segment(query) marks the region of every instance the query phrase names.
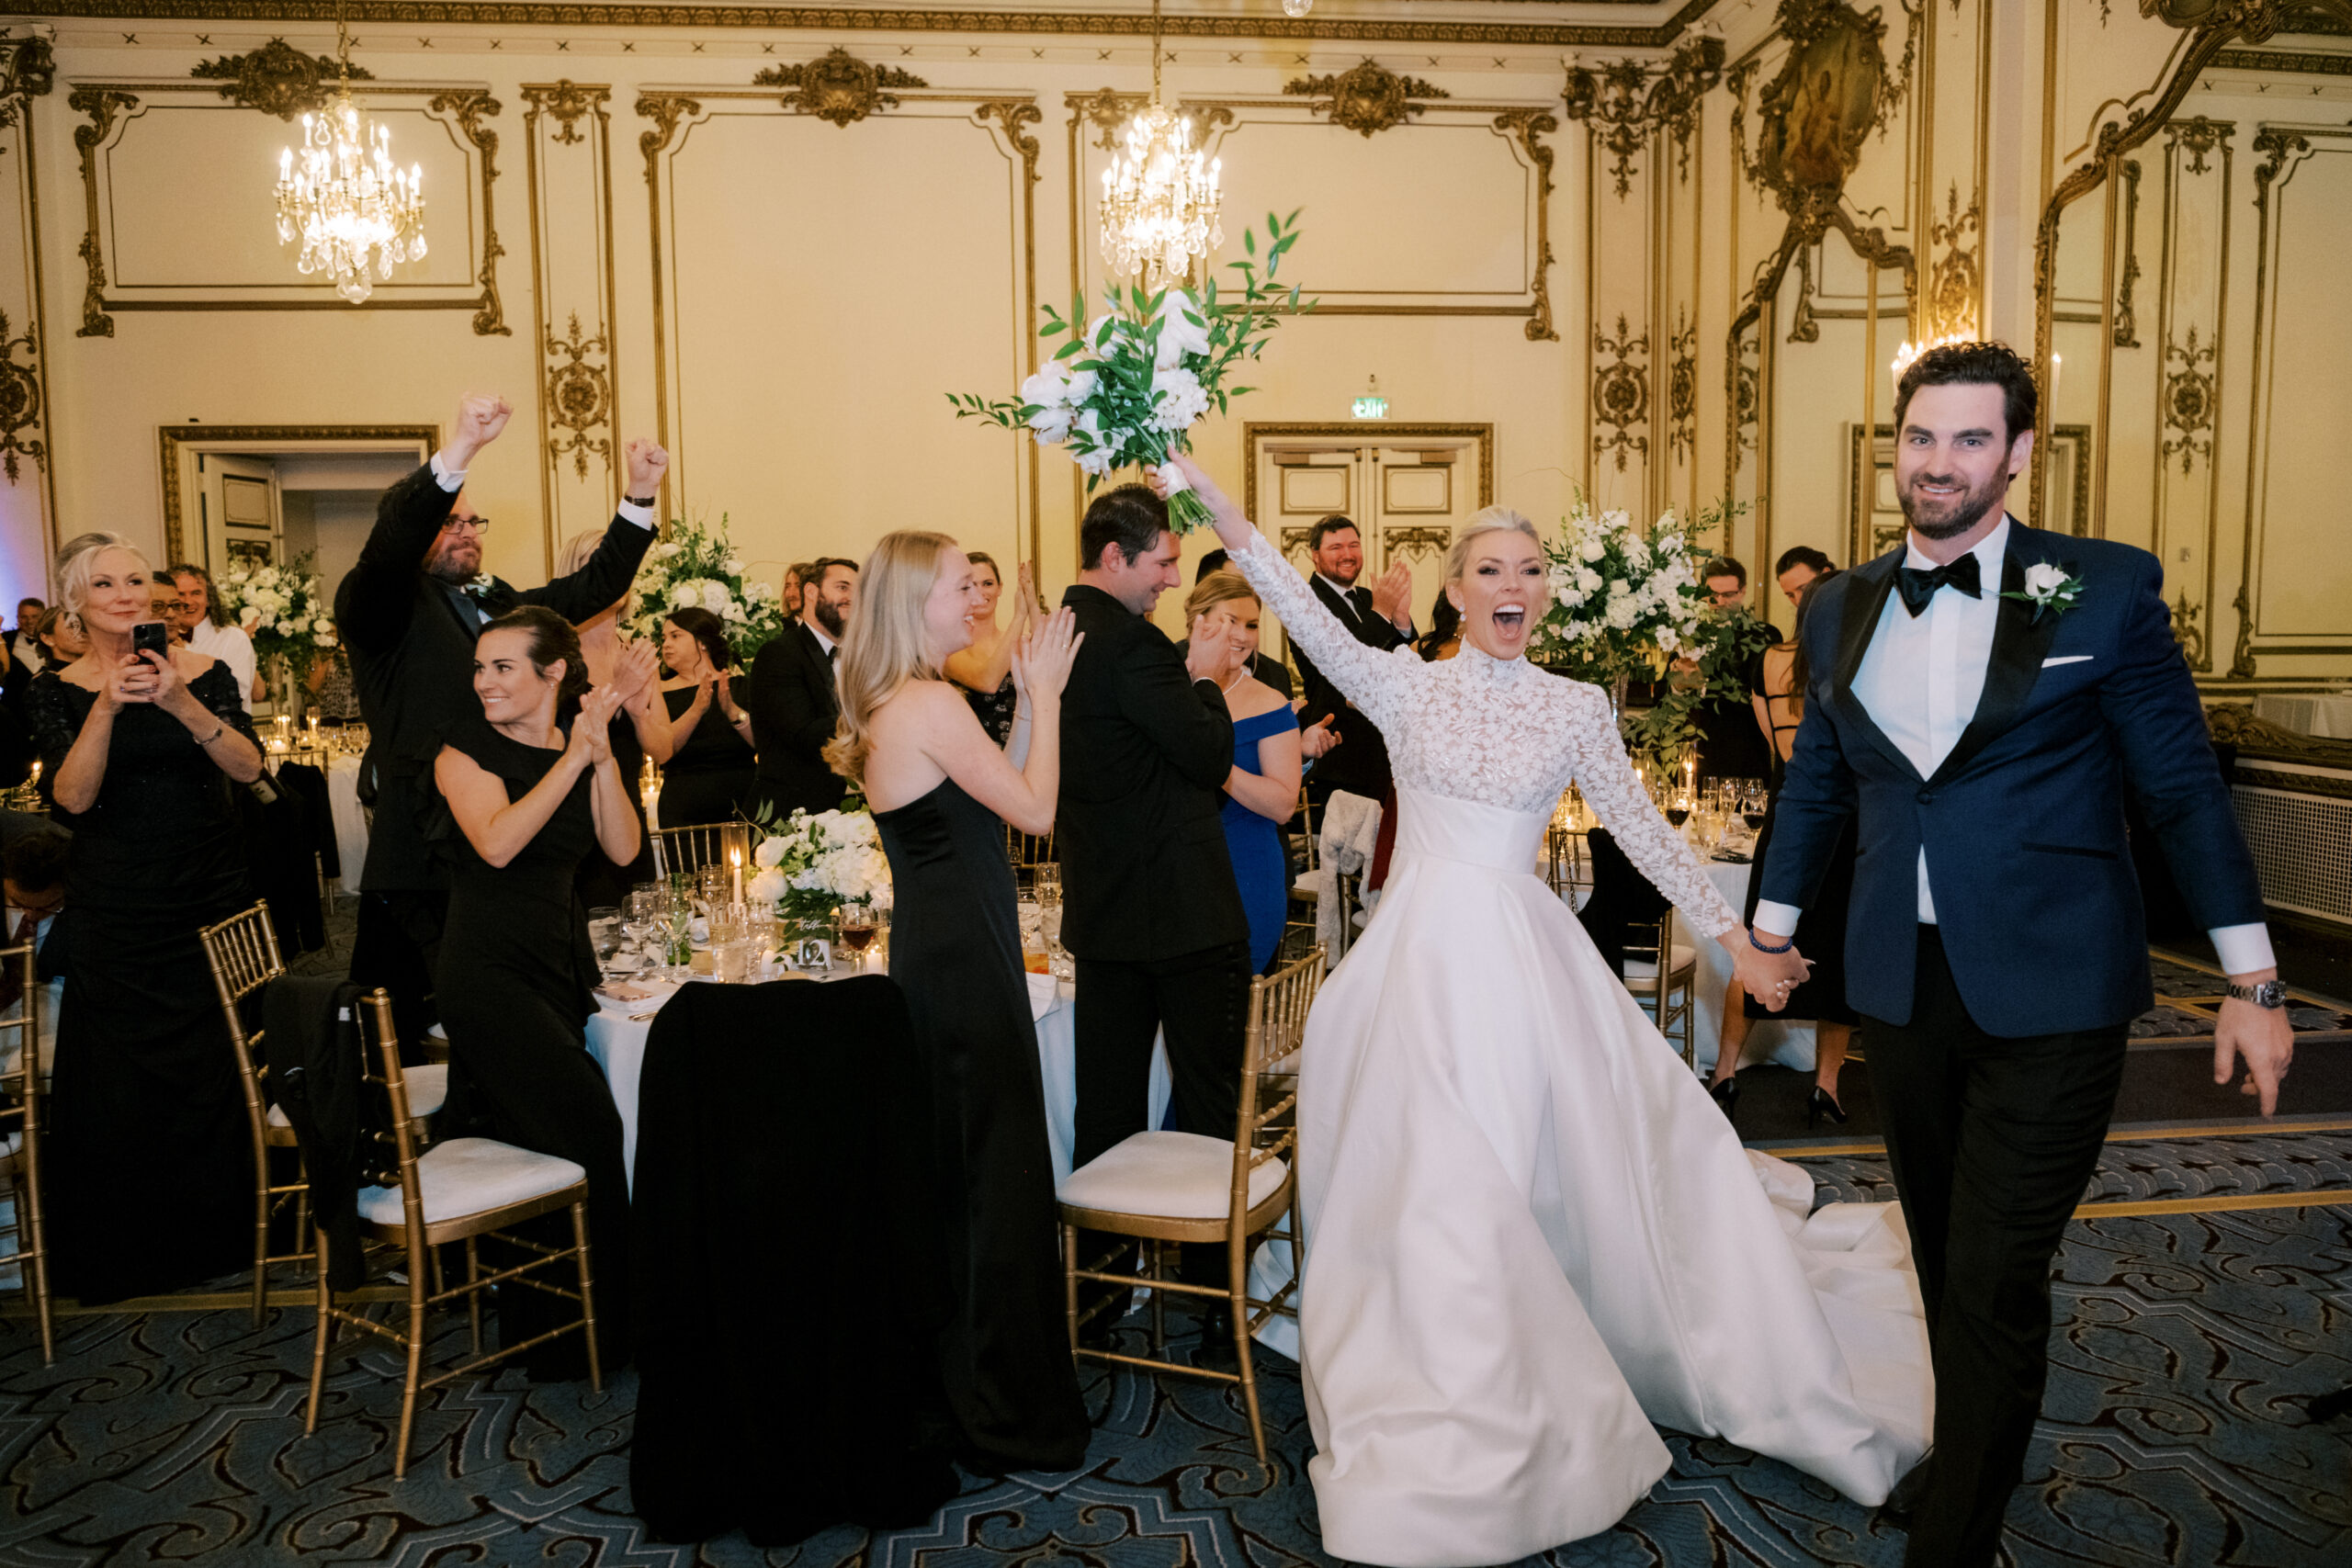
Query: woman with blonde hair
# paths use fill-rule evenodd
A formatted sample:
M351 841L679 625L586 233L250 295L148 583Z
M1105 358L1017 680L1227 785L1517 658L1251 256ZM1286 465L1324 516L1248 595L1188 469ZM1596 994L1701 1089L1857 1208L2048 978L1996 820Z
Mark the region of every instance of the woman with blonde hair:
M138 649L133 628L153 620L152 569L141 553L116 536L96 533L74 540L60 556L61 610L89 639L83 654L35 679L28 694L44 793L73 838L67 864L68 951L54 1061L51 1197L57 1290L92 1303L179 1288L251 1265L254 1178L239 1077L198 931L252 905L240 818L227 784L257 779L263 760L232 672L213 658L184 649Z
M1213 676L1222 689L1234 728L1234 764L1224 786L1221 818L1236 882L1249 921L1252 969L1266 973L1279 945L1287 913L1290 876L1282 828L1296 810L1304 763L1296 712L1282 694L1252 676L1253 658L1259 649L1261 607L1254 591L1238 570L1221 570L1201 578L1185 603L1188 637L1220 626L1227 630L1228 663Z
M1069 610L1049 615L1015 649L1009 666L1019 701L1010 744L1000 750L942 669L968 642L983 597L967 557L944 535L907 531L885 536L865 564L839 663L841 717L826 760L869 799L893 880L892 976L903 988L933 1083L936 1158L956 1303L937 1344L943 1379L960 1429L959 1462L979 1473L1076 1468L1091 1435L1068 1344L1061 1285L1053 1173L1004 824L1040 836L1052 830L1059 778L1059 701L1078 643Z
M639 826L639 851L628 864L616 864L603 855L588 855L581 863L577 889L583 908L620 908L634 884L652 878L652 862L639 784L647 757L659 765L668 765L673 750L671 716L657 694L658 654L652 642L623 637L620 626L636 604L634 590L599 614L574 625L591 692L614 686L621 693L620 706L609 721L609 749ZM566 542L555 567L558 578L582 571L604 540L605 529L580 532Z

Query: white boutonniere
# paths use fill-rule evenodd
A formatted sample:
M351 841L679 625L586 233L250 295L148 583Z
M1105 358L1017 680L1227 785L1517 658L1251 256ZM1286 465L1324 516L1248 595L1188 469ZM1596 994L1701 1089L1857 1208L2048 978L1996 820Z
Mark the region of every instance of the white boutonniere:
M481 600L495 586L495 580L490 573L482 572L463 586L461 592Z
M2084 586L2082 579L2054 563L2041 561L2026 568L2023 592L2005 592L1999 596L2029 603L2034 606L2034 620L2038 622L2043 613L2054 611L2061 614L2073 607Z

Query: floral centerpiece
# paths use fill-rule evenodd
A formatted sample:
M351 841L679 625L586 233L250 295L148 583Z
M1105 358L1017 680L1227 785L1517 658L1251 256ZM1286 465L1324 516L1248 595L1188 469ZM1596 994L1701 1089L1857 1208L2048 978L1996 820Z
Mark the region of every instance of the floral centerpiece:
M673 521L665 537L650 547L634 582L635 608L626 624L631 636L658 641L663 618L673 609L699 606L721 620L739 666L746 665L761 648L782 633L786 619L778 593L770 583L745 578L744 564L728 538L726 513L715 529L698 522Z
M1713 681L1738 681L1737 667L1766 635L1755 619L1739 611L1718 612L1700 579L1690 546L1690 534L1726 525L1735 510L1718 507L1687 529L1670 508L1645 529L1620 509L1596 513L1580 495L1555 543L1545 546L1549 602L1531 637L1531 656L1561 672L1607 688L1634 750L1664 760L1679 751L1697 733L1690 715ZM1698 677L1661 682L1655 705L1639 716L1623 714L1625 692L1633 679L1657 679L1676 660L1696 662Z
M861 810L829 810L814 815L796 809L781 826L769 828L752 852L756 871L746 886L746 896L752 902L774 906L780 919L791 921L826 920L844 904L888 907L892 890L888 866L871 813Z
M258 662L298 682L306 679L319 656L336 646L335 632L312 554L307 552L287 565L259 564L235 567L221 575L216 585L221 605L251 638Z
M1284 291L1274 284L1280 260L1298 239L1295 210L1286 220L1270 212L1261 275L1254 231L1243 233L1244 259L1227 265L1239 274L1240 290L1220 295L1214 273L1199 291L1178 286L1148 294L1140 285L1105 290L1106 311L1081 329L1082 311L1076 302L1067 321L1047 305L1041 338L1068 337L1046 367L1023 382L1018 399L988 400L973 394L947 393L959 419L978 417L1006 428L1029 427L1041 446L1065 446L1086 476L1090 493L1114 468L1164 465L1170 450L1190 451L1189 429L1212 408L1225 413L1230 400L1253 389L1227 384L1243 361L1257 361L1283 310L1307 312L1295 285ZM1187 490L1170 497L1170 526L1180 535L1210 522L1206 508Z

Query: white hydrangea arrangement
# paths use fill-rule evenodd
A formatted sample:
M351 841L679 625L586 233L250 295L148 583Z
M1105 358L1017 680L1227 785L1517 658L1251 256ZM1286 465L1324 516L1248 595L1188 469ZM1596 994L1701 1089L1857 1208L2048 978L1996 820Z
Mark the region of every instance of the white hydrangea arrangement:
M1190 451L1189 429L1213 407L1225 413L1230 400L1254 389L1227 384L1243 360L1257 361L1282 312L1305 313L1315 304L1274 285L1280 259L1298 240L1295 210L1286 219L1270 212L1261 276L1254 231L1243 232L1244 259L1227 265L1240 275L1241 289L1221 299L1214 275L1198 292L1182 285L1148 294L1139 284L1105 290L1106 311L1080 330L1083 311L1075 304L1068 321L1047 305L1040 337L1069 336L1047 365L1023 381L1016 400L989 400L972 394L947 393L958 418L978 417L1005 428L1029 428L1040 446L1067 446L1092 491L1113 468L1163 465L1171 450ZM1169 499L1170 528L1179 535L1210 522L1206 508L1189 491L1181 489Z
M631 636L659 641L663 618L674 608L699 607L719 617L740 665L746 665L763 646L781 634L786 618L777 591L768 582L746 579L744 563L728 538L728 517L724 513L716 529L698 522L673 521L664 537L649 549L633 585L635 604L627 625Z
M796 809L781 827L769 830L753 850L756 871L746 886L747 899L774 907L781 919L825 919L845 903L886 908L891 903L892 886L888 862L870 812L862 810L829 810L814 815Z
M1580 497L1564 522L1560 540L1545 547L1550 601L1530 641L1544 660L1578 677L1606 683L1638 668L1653 672L1673 657L1695 651L1702 637L1702 615L1708 597L1689 553L1686 532L1670 508L1645 530L1620 509L1598 513Z
M282 665L296 681L306 679L316 659L336 645L336 635L312 554L306 553L284 566L262 564L236 567L221 574L215 585L222 606L249 637L262 666Z

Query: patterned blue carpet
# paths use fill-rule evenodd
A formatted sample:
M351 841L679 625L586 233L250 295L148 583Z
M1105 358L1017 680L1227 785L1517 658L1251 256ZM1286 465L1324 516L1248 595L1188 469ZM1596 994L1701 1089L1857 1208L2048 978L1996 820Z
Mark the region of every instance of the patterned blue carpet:
M1238 1394L1219 1385L1093 1371L1087 1385L1099 1427L1083 1471L975 1482L926 1528L884 1535L838 1529L786 1551L763 1551L736 1538L688 1548L651 1543L630 1514L626 1469L635 1384L528 1386L517 1371L427 1395L410 1476L393 1483L389 1451L398 1413L398 1364L372 1348L336 1362L318 1437L300 1436L312 1318L288 1309L257 1332L242 1311L62 1319L59 1361L45 1369L21 1320L0 1331L0 1564L542 1564L571 1568L732 1568L752 1564L896 1568L1267 1568L1326 1562L1304 1468L1310 1444L1295 1370L1261 1359L1272 1473L1255 1462ZM2352 1417L2312 1426L2301 1400L2352 1382L2352 1204L2086 1217L2073 1224L2060 1259L2052 1393L2009 1521L2008 1549L2017 1566L2302 1568L2352 1563ZM1899 1563L1904 1538L1815 1481L1720 1442L1668 1434L1675 1469L1614 1530L1545 1554L1563 1568ZM2115 1143L2090 1195L2100 1202L2352 1190L2352 1134L2264 1134ZM1807 1157L1828 1194L1875 1196L1885 1175L1867 1157Z

